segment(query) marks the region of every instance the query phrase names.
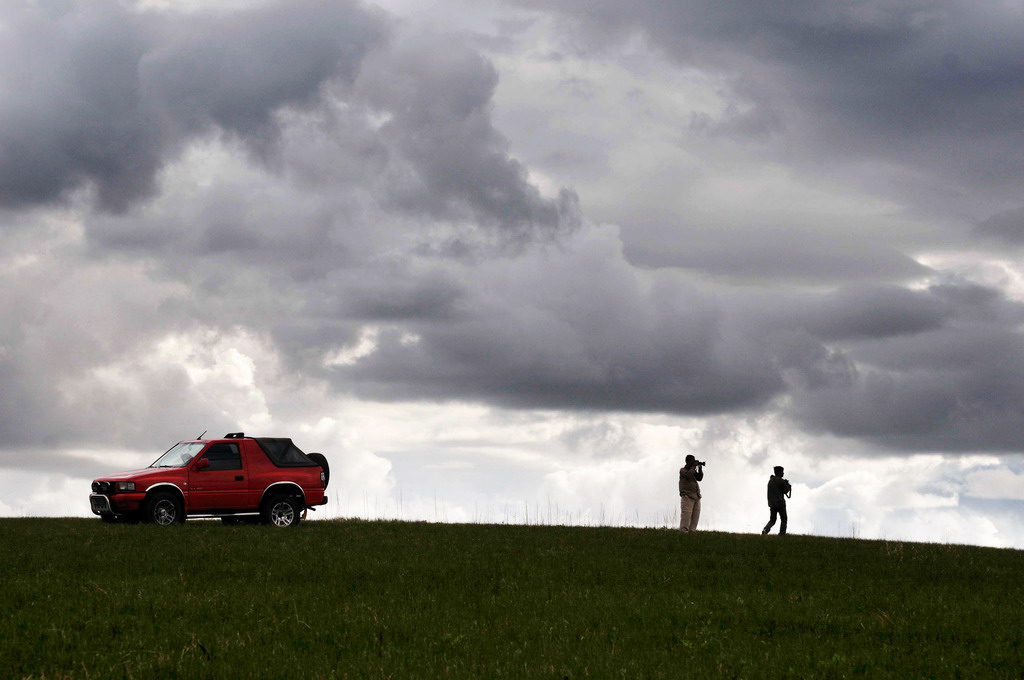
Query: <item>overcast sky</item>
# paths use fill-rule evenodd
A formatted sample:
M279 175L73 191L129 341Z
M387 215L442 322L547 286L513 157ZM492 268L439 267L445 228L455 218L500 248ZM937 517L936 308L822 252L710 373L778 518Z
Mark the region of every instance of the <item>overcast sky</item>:
M688 452L708 461L702 526L753 533L768 519L764 489L773 465L784 465L793 486L792 532L1024 547L1024 11L1016 3L937 0L757 3L735 0L473 0L350 2L319 0L13 0L0 10L0 515L88 515L88 481L105 473L146 465L177 440L232 431L293 438L303 450L325 452L335 471L326 517L674 526L678 522L677 471Z

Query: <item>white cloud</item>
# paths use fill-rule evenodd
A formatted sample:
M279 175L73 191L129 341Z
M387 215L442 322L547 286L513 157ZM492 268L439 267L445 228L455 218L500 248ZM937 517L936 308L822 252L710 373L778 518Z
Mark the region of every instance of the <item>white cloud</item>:
M324 363L326 367L349 366L356 364L359 360L372 354L377 349L380 332L380 328L375 326L367 326L360 329L357 341L352 345L343 347L329 354L325 359Z
M1024 474L1009 469L1001 465L997 467L989 467L969 472L965 478L964 495L977 498L990 499L1024 501Z
M79 477L72 477L59 473L44 473L32 471L8 470L0 478L0 499L0 515L8 517L77 517L91 516L88 499L90 479Z

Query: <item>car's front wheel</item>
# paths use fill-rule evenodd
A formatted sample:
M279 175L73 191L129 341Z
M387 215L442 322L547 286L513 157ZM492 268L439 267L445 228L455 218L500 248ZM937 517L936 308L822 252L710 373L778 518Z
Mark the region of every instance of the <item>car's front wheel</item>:
M301 518L299 503L292 497L284 495L275 495L268 500L263 509L261 516L263 523L279 527L295 526L300 522Z
M147 501L143 514L143 522L167 526L172 524L184 522L185 518L184 509L180 500L172 492L158 492Z

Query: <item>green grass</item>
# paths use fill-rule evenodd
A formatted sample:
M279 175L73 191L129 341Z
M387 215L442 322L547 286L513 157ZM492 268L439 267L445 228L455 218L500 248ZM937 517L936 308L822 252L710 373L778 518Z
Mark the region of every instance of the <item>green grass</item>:
M1024 667L1024 552L944 545L708 533L688 536L665 530L459 525L356 521L307 523L293 530L194 522L171 528L103 524L97 520L0 519L0 677L363 678L505 677L770 678L792 677L1017 678Z

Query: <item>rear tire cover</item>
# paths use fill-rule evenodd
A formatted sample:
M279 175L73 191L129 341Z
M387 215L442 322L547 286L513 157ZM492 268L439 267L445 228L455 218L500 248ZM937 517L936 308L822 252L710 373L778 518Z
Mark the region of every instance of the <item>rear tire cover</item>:
M330 471L329 464L325 456L320 453L308 453L307 456L315 462L323 469L325 476L325 488L329 484L330 476Z

